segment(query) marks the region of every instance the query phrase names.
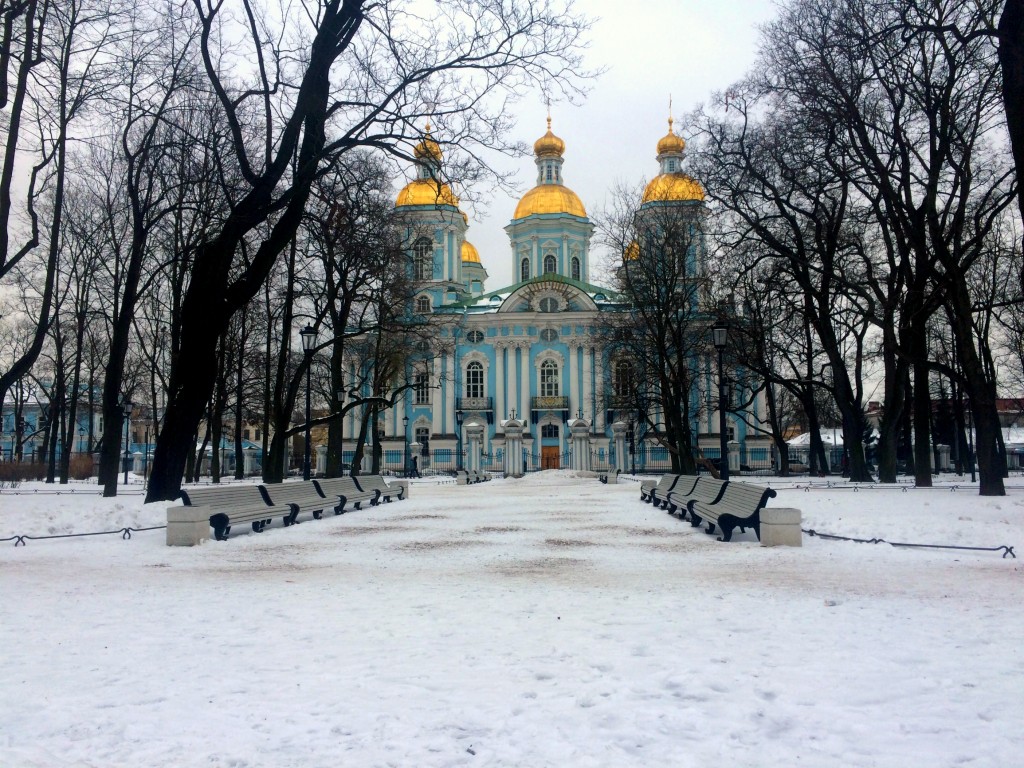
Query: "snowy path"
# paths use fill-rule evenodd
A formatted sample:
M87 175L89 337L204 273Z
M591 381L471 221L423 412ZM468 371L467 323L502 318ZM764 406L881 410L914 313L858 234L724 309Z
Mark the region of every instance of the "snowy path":
M560 472L466 487L415 485L409 501L188 549L166 548L162 531L136 534L130 543L114 537L33 543L0 551L3 683L0 689L0 766L794 766L1012 766L1024 750L1022 567L997 555L904 550L807 539L802 549L762 549L748 535L727 546L640 502L635 483L608 486ZM956 543L1024 544L1024 495L993 501L971 495L781 491L778 505L803 507L811 525L840 533ZM46 529L75 527L63 517L101 520L111 510L93 497L52 502L0 497L0 535L18 532L45 515ZM135 504L122 519L150 525L163 509ZM902 515L895 528L872 527L895 511Z

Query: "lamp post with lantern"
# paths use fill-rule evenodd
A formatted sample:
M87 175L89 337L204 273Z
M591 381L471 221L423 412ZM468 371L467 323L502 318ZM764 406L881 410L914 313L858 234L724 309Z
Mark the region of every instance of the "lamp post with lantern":
M303 470L303 481L310 481L311 430L311 359L317 336L316 331L311 325L307 324L300 332L301 341L306 365L305 421L305 436Z
M712 327L713 343L718 352L719 425L720 437L720 451L719 474L721 480L729 480L728 447L728 442L726 412L727 401L726 386L724 375L724 353L728 339L728 326L724 321L720 321Z
M128 481L128 459L130 455L130 420L133 409L133 403L127 397L122 400L121 405L125 421L125 448L124 471L124 484L127 485Z

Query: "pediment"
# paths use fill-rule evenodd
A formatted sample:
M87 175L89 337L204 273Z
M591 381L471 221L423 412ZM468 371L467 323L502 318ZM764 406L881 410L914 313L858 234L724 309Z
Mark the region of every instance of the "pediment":
M498 310L499 313L524 312L553 313L562 312L597 311L597 306L587 293L573 285L557 280L539 279L524 284L507 296Z

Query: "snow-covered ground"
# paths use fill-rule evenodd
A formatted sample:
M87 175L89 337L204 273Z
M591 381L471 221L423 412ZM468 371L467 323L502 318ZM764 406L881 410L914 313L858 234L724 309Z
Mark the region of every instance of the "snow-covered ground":
M531 766L1014 766L1024 764L1024 562L984 552L903 549L805 537L803 548L760 548L749 533L726 545L639 501L636 482L608 486L564 472L469 486L414 484L409 500L255 535L244 532L194 548L166 548L163 531L43 541L0 545L0 766L27 766ZM982 499L970 490L804 489L775 484L780 494L771 504L801 508L807 528L844 535L912 542L1024 548L1024 487L998 499ZM144 506L139 495L105 501L93 493L55 496L0 493L0 537L162 525L166 504Z

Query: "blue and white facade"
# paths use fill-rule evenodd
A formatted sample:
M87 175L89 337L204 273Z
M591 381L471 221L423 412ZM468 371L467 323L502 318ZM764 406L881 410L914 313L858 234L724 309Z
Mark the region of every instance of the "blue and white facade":
M520 201L506 230L516 283L490 292L485 285L487 274L474 247L467 240L467 220L447 186L436 182L442 153L429 136L416 148L417 177L400 192L395 205L403 220L416 287L412 310L430 319L437 331L409 352L407 376L416 384L399 405L385 413L372 433L380 434L386 470L402 471L407 441L425 471L431 462L451 468L456 451L464 450L467 464L475 454L483 454L482 469L507 469L507 425L522 434L523 469L571 467L579 469L628 468L623 441L628 412L616 410L616 367L624 364L605 342L608 324L602 313L628 311L629 306L615 290L591 282L593 227L578 196L562 182L564 143L550 131L550 118L547 133L534 144L538 183ZM661 173L650 183L643 205L690 205L695 227L700 227L704 190L681 171L683 141L670 130L658 145ZM693 430L712 455L717 448L717 415L700 408L705 396L695 393ZM353 411L346 417L344 430L346 462L359 431L360 412ZM691 261L695 273L704 269L703 239L697 237ZM711 392L712 354L698 364ZM744 420L733 421L737 441L748 438ZM657 435L649 435L647 457L658 457Z

